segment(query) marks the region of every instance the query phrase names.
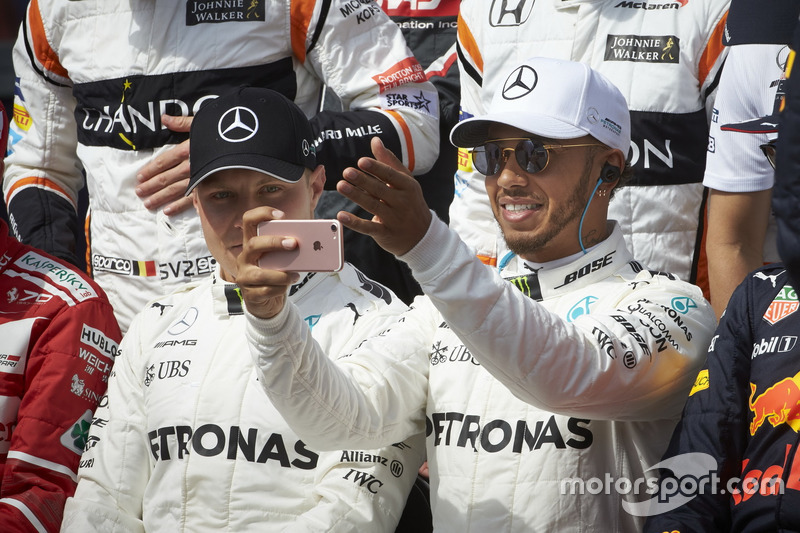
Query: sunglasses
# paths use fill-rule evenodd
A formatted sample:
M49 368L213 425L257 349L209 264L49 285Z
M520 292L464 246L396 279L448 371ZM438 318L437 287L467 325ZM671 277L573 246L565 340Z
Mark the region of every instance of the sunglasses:
M532 174L544 171L549 161L549 150L559 148L567 148L593 146L603 146L596 143L588 144L558 145L547 145L539 140L527 138L506 138L504 139L494 139L474 148L471 155L473 164L476 170L482 174L490 176L500 173L508 159L510 152L514 152L515 158L519 166L528 173ZM515 148L504 148L498 145L499 141L515 141L520 141Z
M760 145L760 148L768 160L773 169L775 169L776 153L776 138L767 143Z

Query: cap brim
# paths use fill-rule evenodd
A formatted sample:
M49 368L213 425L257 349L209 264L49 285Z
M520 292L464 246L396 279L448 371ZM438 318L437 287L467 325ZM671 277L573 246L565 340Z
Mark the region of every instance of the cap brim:
M720 129L724 131L729 131L756 134L764 134L777 133L779 124L779 115L776 114L738 123L731 123L722 125Z
M451 143L457 147L468 148L483 145L489 138L488 130L491 125L501 124L517 128L537 136L556 139L570 139L586 136L587 132L575 126L549 116L531 113L519 113L508 112L487 115L480 117L469 118L457 124L452 130L450 136Z
M299 181L305 171L305 167L267 156L256 154L248 153L246 154L226 154L208 163L194 173L190 179L185 195L187 197L198 184L212 174L226 169L245 169L257 171L285 182L292 183Z

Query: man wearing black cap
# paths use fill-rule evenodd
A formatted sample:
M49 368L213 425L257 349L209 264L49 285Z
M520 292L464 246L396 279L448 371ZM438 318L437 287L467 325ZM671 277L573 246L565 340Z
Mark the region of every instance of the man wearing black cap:
M488 197L512 253L495 270L481 263L460 238L427 210L418 185L378 140L373 140L374 159L359 159L359 170L349 168L336 188L375 216L367 221L342 212L337 217L350 228L367 234L408 264L428 298L418 298L403 322L382 337L383 345L399 346L388 354L367 343L345 359L331 362L309 336L294 305L280 302L281 287L274 286L275 306L263 299L265 274L254 265L258 255L276 245L248 238L239 257L239 280L247 310L247 332L263 388L297 433L317 446L379 446L425 428L435 531L639 532L648 507L643 482L657 474L647 470L658 461L705 355L714 324L713 314L699 289L664 273L649 271L629 254L618 223L607 220L608 200L626 172L624 154L630 142L630 119L624 96L603 76L580 63L533 57L506 73L487 114L460 122L450 135L455 145L472 147L472 163L486 175ZM421 339L427 348L421 372L415 354L399 352L409 338Z
M67 504L63 531L88 531L392 531L399 519L424 454L422 435L411 436L404 442L378 450L314 452L290 429L262 391L246 347L242 303L237 285L237 256L242 252L244 212L252 218L310 219L325 179L323 168L316 165L309 123L297 106L278 93L267 89L243 88L205 105L197 115L191 130L191 178L188 190L201 219L205 240L218 265L213 276L153 302L136 317L121 346L124 356L114 368L108 392L94 418L75 497ZM348 264L338 273L270 272L275 279L292 286L287 297L301 310L305 326L332 357L344 357L364 341L391 327L405 308L389 291L371 282Z

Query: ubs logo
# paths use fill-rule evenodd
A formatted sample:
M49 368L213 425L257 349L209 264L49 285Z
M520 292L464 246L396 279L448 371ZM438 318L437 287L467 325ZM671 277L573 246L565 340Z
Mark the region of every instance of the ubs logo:
M168 330L168 333L172 335L180 335L189 329L195 322L198 316L198 311L195 307L191 307L186 312L181 319L172 324Z
M243 142L250 139L257 133L259 126L259 122L257 117L253 111L245 107L237 106L225 112L218 122L218 132L221 138L229 142L234 143Z
M493 0L489 16L489 22L492 27L502 27L519 26L526 22L530 15L534 4L534 0Z
M538 80L538 75L534 69L526 65L522 65L516 69L509 75L504 84L502 94L504 99L509 100L513 100L521 98L533 91L537 84Z

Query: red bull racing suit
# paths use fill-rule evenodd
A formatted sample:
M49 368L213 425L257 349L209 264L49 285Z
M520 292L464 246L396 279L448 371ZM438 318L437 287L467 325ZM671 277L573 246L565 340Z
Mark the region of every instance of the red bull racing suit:
M135 320L121 345L122 355L114 368L108 391L96 413L75 496L66 503L64 531L132 532L261 531L394 531L424 456L424 437L420 434L375 451L347 449L321 453L305 443L290 429L261 389L245 340L245 321L237 286L223 282L215 275L151 304ZM365 339L379 334L394 323L406 307L395 296L348 265L341 273L309 275L291 289L290 299L301 309L303 325L332 357L346 357Z
M716 531L757 532L800 531L800 396L800 346L798 342L800 313L797 294L783 265L774 263L751 273L735 291L711 341L706 367L701 370L691 391L681 420L675 430L665 458L680 458L690 453L703 453L712 458L710 471L691 472L695 479L708 481L702 494L685 490L685 495L670 490L660 497L662 513L649 519L645 530L654 533L665 531L682 533ZM682 496L688 498L685 504L676 500Z
M681 279L695 283L700 257L704 195L702 183L713 94L725 53L721 42L729 0L494 0L465 0L461 2L458 35L459 68L461 73L461 119L484 114L494 93L501 87L509 67L535 55L584 62L610 79L625 96L631 112L631 149L627 155L635 170L631 186L619 190L610 204L609 217L618 221L632 255L650 267L677 275ZM450 217L451 224L487 263L493 264L506 253L486 198L483 176L473 171L467 151L461 153Z
M85 171L90 203L91 256L87 260L97 281L106 290L124 329L148 300L169 292L192 278L209 275L214 269L194 211L171 217L145 208L135 193L137 172L148 160L189 136L174 134L160 123L160 114L191 115L207 100L240 85L268 86L290 97L310 116L316 133L318 161L327 167L328 187L334 186L344 168L369 152L369 139L377 134L415 172L425 172L433 163L438 150L438 97L397 28L375 3L352 0L284 0L265 2L153 2L149 0L85 0L78 2L32 0L13 54L17 79L11 145L3 188L15 233L27 242L75 263L76 204ZM345 111L317 113L322 82L332 88L343 102Z
M9 237L7 225L0 219L0 297L3 301L0 316L0 530L6 533L58 532L65 500L74 493L79 463L93 418L92 414L105 390L121 336L110 305L102 291L83 273L71 266Z
M584 254L536 266L513 259L500 276L475 258L470 249L440 221L435 220L424 239L404 257L429 298L420 297L401 324L352 353L351 357L331 363L303 332L301 315L288 305L271 321L248 317L248 330L262 385L296 431L317 446L372 446L393 441L425 428L435 530L446 532L639 532L644 519L624 512L624 496L615 490L596 492L593 484L608 477L636 479L661 456L693 379L702 364L715 316L697 288L664 274L649 272L629 254L617 225L610 237ZM407 338L425 341L427 357L402 353Z

